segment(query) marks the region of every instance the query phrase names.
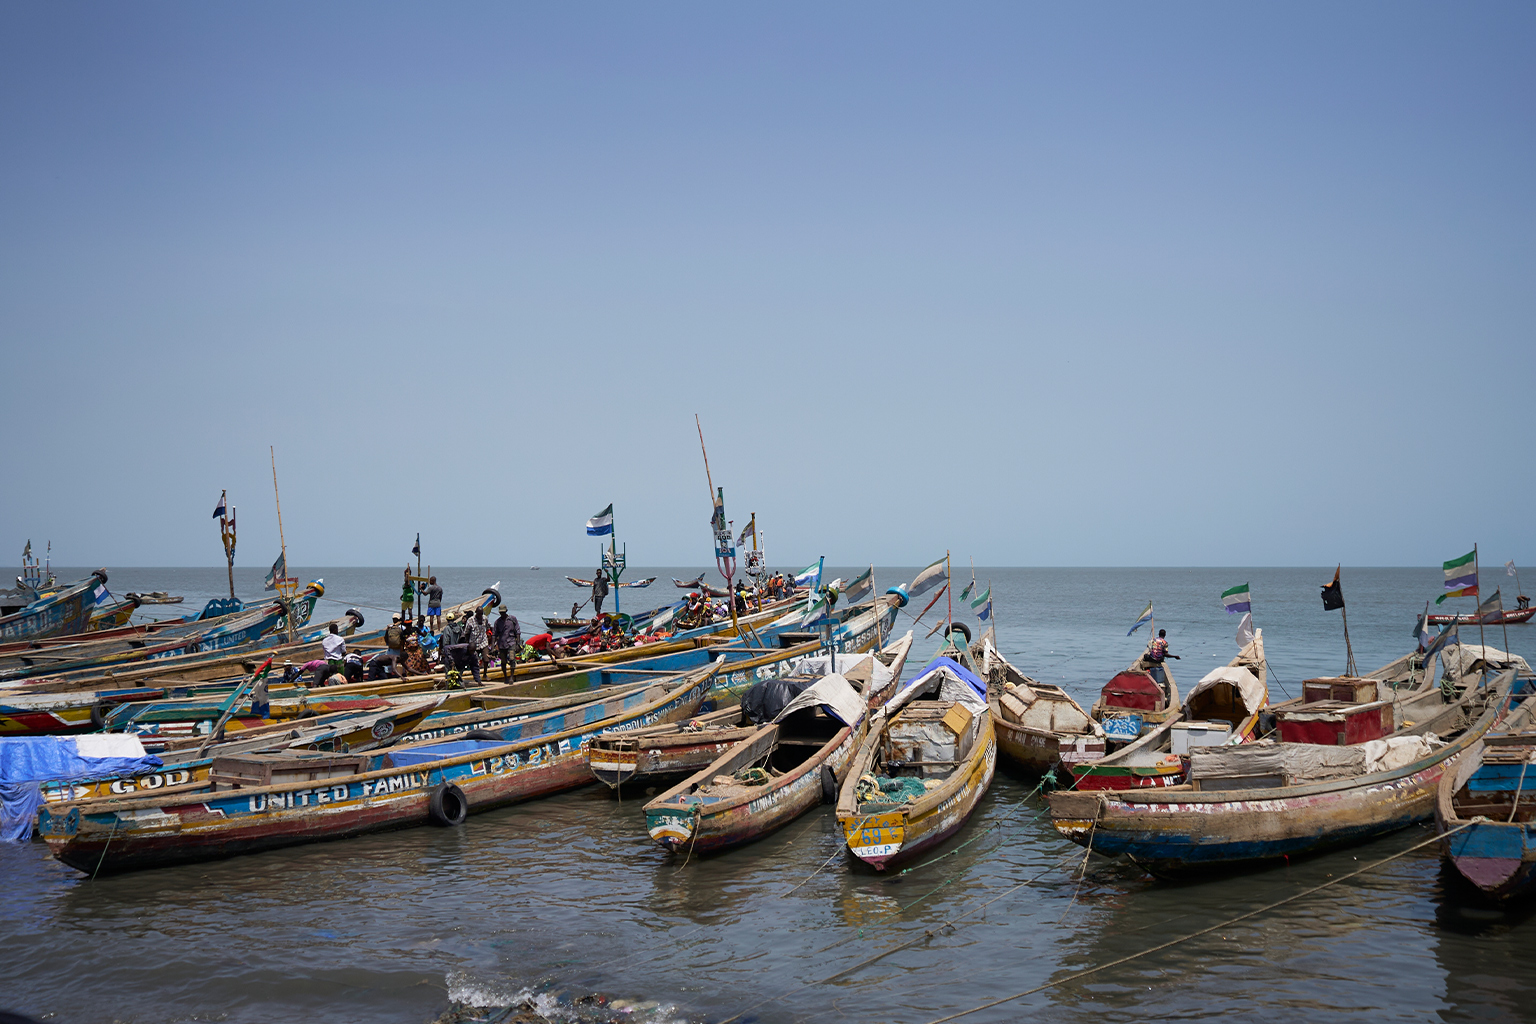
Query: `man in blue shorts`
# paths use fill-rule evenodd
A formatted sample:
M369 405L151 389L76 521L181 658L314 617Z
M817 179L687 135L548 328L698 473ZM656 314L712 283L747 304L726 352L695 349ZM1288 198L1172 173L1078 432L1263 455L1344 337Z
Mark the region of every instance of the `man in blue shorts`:
M437 583L436 576L431 576L427 590L427 616L431 630L435 633L441 631L441 608L443 593L443 588Z

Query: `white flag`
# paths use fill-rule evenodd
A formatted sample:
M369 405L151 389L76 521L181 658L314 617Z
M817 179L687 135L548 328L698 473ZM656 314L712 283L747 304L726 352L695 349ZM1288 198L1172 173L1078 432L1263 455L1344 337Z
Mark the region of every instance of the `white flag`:
M1249 611L1242 616L1236 635L1236 642L1240 649L1244 648L1253 642L1255 637L1251 614Z
M1516 576L1516 569L1514 561L1512 560L1506 562L1506 570L1508 576Z

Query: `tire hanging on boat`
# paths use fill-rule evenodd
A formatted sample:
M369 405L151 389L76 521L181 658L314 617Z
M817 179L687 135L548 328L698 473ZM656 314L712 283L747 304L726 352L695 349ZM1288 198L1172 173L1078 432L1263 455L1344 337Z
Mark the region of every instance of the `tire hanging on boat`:
M839 788L835 773L830 765L825 764L821 765L821 803L826 804L832 804L836 803Z
M429 798L428 815L432 823L442 826L451 827L462 825L467 818L468 812L468 801L462 790L450 783L443 783L434 790Z

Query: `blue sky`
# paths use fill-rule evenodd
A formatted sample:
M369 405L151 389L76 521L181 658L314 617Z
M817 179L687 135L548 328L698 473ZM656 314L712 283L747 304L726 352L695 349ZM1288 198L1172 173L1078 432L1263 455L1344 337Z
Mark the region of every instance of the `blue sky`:
M635 564L692 564L708 557L708 502L692 415L702 415L714 474L738 527L756 510L773 560L920 565L947 548L986 565L1429 565L1481 543L1486 561L1532 560L1527 405L1532 379L1536 8L1510 5L514 4L8 4L0 17L0 322L9 404L0 544L52 538L60 562L95 565L216 564L223 558L209 514L222 487L241 509L241 564L269 563L277 543L267 446L276 446L289 550L304 564L394 564L419 529L436 564L583 564L592 557L582 521L612 500Z

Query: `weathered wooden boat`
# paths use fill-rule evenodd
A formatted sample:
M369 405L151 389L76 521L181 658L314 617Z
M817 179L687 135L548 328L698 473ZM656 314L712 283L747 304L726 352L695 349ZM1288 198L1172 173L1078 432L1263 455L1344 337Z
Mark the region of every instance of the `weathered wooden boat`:
M1043 775L1059 763L1065 751L1079 760L1099 759L1106 753L1104 732L1088 713L1061 687L1041 682L1023 674L997 651L994 630L989 627L981 640L972 645L972 655L988 685L988 700L999 753L1029 773Z
M1072 776L1072 788L1084 791L1176 786L1185 780L1191 749L1246 743L1257 735L1261 714L1267 705L1267 671L1262 630L1256 630L1254 638L1228 664L1205 675L1181 704L1171 703L1164 710L1147 712L1161 720L1149 730L1140 722L1117 732L1114 716L1133 718L1136 702L1152 706L1163 693L1148 672L1135 667L1112 678L1094 710L1106 709L1101 721L1110 749L1102 758L1063 757L1063 764ZM1178 696L1170 674L1169 691L1175 702ZM1138 729L1142 734L1125 744L1122 738L1135 735Z
M53 804L39 812L39 829L57 858L82 872L113 872L197 861L434 822L460 825L468 814L593 783L581 747L601 730L631 723L635 727L693 715L713 684L716 667L656 686L652 700L616 698L567 713L557 727L508 741L469 739L394 747L376 754L287 756L249 755L216 762L208 790L169 796Z
M1442 859L1447 868L1488 901L1501 904L1526 900L1536 893L1536 769L1536 701L1532 701L1528 681L1520 681L1522 692L1511 695L1512 711L1480 739L1470 744L1451 769L1443 773L1436 791L1435 815Z
M180 604L185 600L183 596L170 595L168 592L157 591L153 592L139 593L129 592L126 596L129 600L138 599L138 603L148 605L159 605Z
M1265 741L1193 754L1190 782L1169 788L1055 793L1047 797L1054 825L1061 834L1106 856L1123 855L1157 877L1180 877L1218 869L1233 870L1361 842L1427 819L1433 812L1436 789L1449 764L1494 725L1514 672L1508 669L1488 684L1470 684L1451 704L1443 704L1440 689L1432 684L1396 700L1405 725L1386 739L1345 746Z
M141 604L130 594L127 599L97 606L86 625L86 633L99 633L114 630L126 625Z
M743 724L740 703L733 703L722 709L700 715L685 722L664 724L630 732L597 736L587 747L588 766L596 779L619 793L626 783L634 787L651 787L675 782L692 774L724 753L739 741L752 735L757 727Z
M646 826L651 838L668 851L706 854L725 850L763 838L820 804L833 802L853 756L867 732L870 705L884 702L900 675L912 643L911 631L881 652L885 658L871 654L809 659L805 675L787 677L808 684L768 721L760 723L703 768L644 806Z
M1527 606L1498 612L1491 612L1480 615L1474 613L1452 614L1428 614L1428 624L1444 626L1454 623L1462 625L1513 625L1527 623L1536 615L1536 607Z
M997 745L984 681L970 669L968 649L953 642L953 631L937 657L878 710L838 792L836 811L850 854L880 871L905 863L954 835L965 823L988 788L995 772Z
M85 631L99 599L104 593L108 576L105 569L100 569L88 577L52 593L47 594L9 614L0 616L0 643Z
M218 758L251 753L294 751L341 754L362 752L392 743L409 733L442 701L440 697L403 701L381 710L336 712L298 723L244 730L203 750L206 738L191 737L170 749L145 749L161 759L162 767L149 773L69 783L46 783L42 788L44 799L51 803L115 797L137 793L181 791L185 787L206 786L213 762Z
M545 627L550 630L572 630L585 628L591 624L591 620L569 617L555 617L545 616L543 620Z

